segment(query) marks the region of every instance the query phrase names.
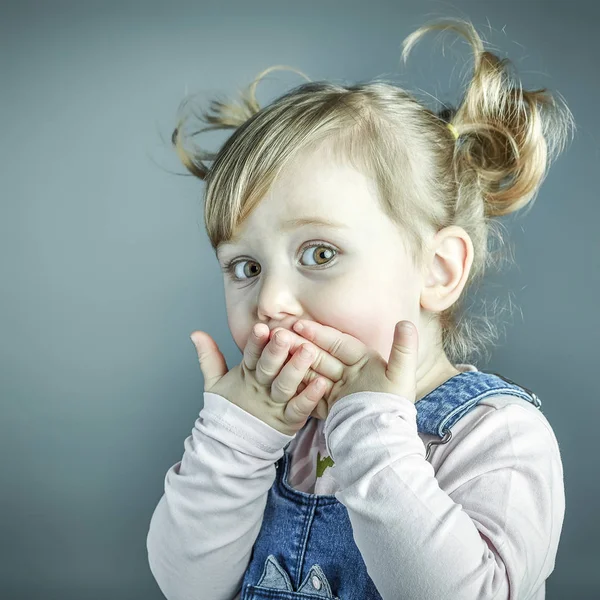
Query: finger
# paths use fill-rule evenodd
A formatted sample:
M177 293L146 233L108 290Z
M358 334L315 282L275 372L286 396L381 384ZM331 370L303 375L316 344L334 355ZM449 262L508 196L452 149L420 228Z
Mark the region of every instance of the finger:
M294 354L290 360L283 366L271 384L271 396L273 400L282 404L287 402L298 393L298 388L306 374L315 356L315 352L310 344L303 344Z
M302 381L298 386L296 393L299 394L313 381L319 377L325 380L325 391L323 395L323 399L327 400L329 395L335 384L335 382L321 376L316 372L309 368L307 372Z
M283 331L279 331L266 345L256 365L255 374L256 380L262 385L266 386L271 384L279 372L288 357L290 339L289 332Z
M248 338L244 351L243 361L247 369L254 371L266 344L269 342L269 330L267 325L262 323L258 323L252 329Z
M302 380L297 389L296 393L300 393L304 389L313 381L318 378L325 379L326 385L326 391L324 395L326 398L335 384L336 381L339 381L339 378L333 381L325 377L318 372L314 371L311 366L306 372ZM314 366L314 360L313 363Z
M294 332L281 328L276 328L271 333L272 337L278 331L284 331L291 336L290 353L293 354L301 345L306 344L312 347L315 353L315 357L311 366L311 369L304 379L307 384L319 374L334 382L339 381L343 375L345 365L337 358L329 354L317 345L306 339Z
M300 424L304 424L315 408L318 404L322 397L326 387L322 378L317 378L308 385L304 391L291 399L287 404L284 411L284 417L287 422L295 425Z
M299 394L307 387L319 377L324 383L325 387L319 406L322 404L326 407L328 407L330 401L330 397L335 383L330 380L323 377L309 369L309 374L310 376L305 384L308 376L303 381L298 388L296 393ZM327 413L326 409L325 416Z
M394 383L395 393L414 401L416 390L416 377L418 362L418 333L416 327L409 321L402 321L396 324L393 342L386 370L386 375L390 381ZM408 328L402 326L407 324Z
M324 381L325 389L316 407L313 409L312 416L317 416L320 418L325 419L328 413L328 409L330 400L330 396L334 387L336 382L329 380L313 370L309 367L301 382L299 383L295 393L299 395L312 383L318 378Z
M218 346L211 336L203 332L195 331L189 336L196 349L197 354L204 380L204 385L205 391L209 391L217 381L228 372L226 361Z
M312 342L323 350L328 354L336 358L346 365L354 365L366 355L369 351L368 347L355 337L328 326L312 321L297 321L293 327L296 332L304 338Z

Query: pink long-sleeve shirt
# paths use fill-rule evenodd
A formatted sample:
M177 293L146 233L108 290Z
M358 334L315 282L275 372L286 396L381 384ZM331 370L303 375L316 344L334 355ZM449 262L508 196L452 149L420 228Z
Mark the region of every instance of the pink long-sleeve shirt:
M269 490L275 479L275 463L286 449L292 455L288 483L296 489L315 494L334 494L351 514L354 536L371 578L384 600L448 598L455 600L503 599L538 600L545 598L545 581L553 570L564 517L565 503L562 462L556 436L542 412L528 402L511 395L488 396L454 425L452 439L447 444L433 446L428 462L424 459L426 443L440 438L417 431L415 404L398 395L363 391L342 398L333 405L325 421L312 418L295 436L286 436L217 394L205 392L203 406L190 436L185 441L183 459L168 470L164 482L164 492L152 516L147 541L148 561L153 575L167 600L238 600L254 542L260 530ZM473 365L455 365L460 371L477 370Z

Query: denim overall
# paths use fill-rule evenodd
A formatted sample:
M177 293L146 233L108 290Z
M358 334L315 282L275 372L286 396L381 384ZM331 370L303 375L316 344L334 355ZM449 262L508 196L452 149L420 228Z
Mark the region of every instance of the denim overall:
M342 600L382 600L367 570L359 550L355 544L351 525L346 507L332 495L317 495L294 489L287 482L290 459L284 448L284 455L276 462L277 471L276 480L269 491L262 526L253 548L251 559L242 581L241 600L315 600L319 599ZM439 436L441 440L428 442L425 459L429 458L432 445L447 443L452 438L451 427L483 399L495 395L513 395L530 402L540 410L541 402L533 392L499 375L480 371L464 371L450 378L416 403L418 432Z

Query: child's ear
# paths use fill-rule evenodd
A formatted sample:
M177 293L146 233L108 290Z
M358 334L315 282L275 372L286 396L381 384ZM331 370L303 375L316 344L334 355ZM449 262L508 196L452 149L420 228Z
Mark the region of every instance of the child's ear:
M437 232L430 247L430 258L425 270L424 283L421 293L420 302L422 308L432 312L440 312L451 306L460 296L467 281L473 260L473 245L470 237L463 228L456 226L449 226Z

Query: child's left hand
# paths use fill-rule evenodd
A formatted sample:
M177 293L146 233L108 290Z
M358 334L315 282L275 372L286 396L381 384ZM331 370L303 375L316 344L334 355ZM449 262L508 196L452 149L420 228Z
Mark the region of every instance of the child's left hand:
M341 361L343 372L340 379L334 383L328 398L329 409L339 399L350 394L363 391L382 392L396 394L404 397L414 404L416 400L416 381L418 350L418 333L414 324L409 321L402 321L396 324L390 356L387 362L378 352L368 347L355 337L328 326L311 321L298 321L293 328L296 333ZM399 326L404 323L410 324L412 336ZM303 325L303 329L298 332L297 325Z

